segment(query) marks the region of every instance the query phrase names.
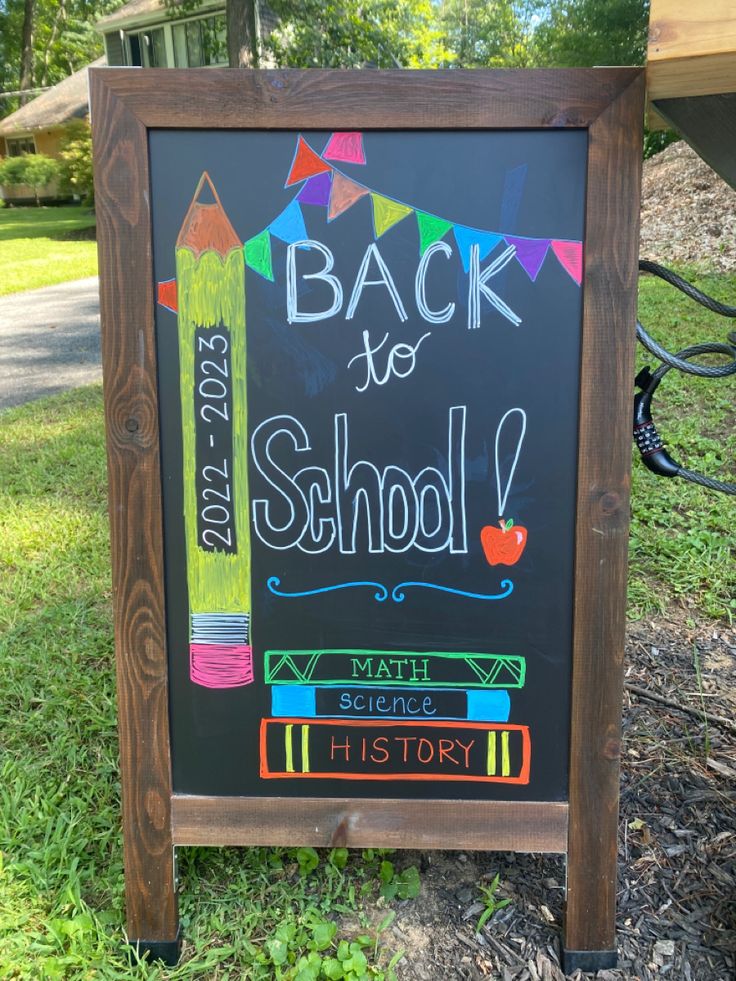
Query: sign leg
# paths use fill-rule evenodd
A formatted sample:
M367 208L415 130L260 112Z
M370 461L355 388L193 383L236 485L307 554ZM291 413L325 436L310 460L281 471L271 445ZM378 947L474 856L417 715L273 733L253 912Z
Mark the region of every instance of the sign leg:
M130 867L131 842L126 839L126 897L128 944L140 957L150 961L159 960L168 966L176 966L181 952L181 937L176 889L175 856L173 846L169 845L156 856L146 855L150 862L138 867L144 874L132 874ZM170 833L161 836L170 840Z

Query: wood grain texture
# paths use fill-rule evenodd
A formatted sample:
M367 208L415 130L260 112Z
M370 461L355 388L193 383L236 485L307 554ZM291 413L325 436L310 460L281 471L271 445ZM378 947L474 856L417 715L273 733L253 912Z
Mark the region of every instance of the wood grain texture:
M128 936L132 939L175 940L178 931L170 816L171 782L163 576L163 552L158 420L146 129L141 122L96 78L91 80L91 109L94 121L95 186L101 291L102 352L107 439L110 516L127 917Z
M709 0L705 3L697 3L692 0L651 0L648 45L648 62L678 58L684 58L736 51L736 8L732 0Z
M565 945L568 950L612 950L615 946L615 912L619 778L631 448L631 414L634 361L644 76L641 72L590 128L587 202L577 507L570 775L567 915Z
M309 845L319 847L354 847L427 848L562 852L566 850L568 805L564 803L411 800L252 798L220 798L174 795L172 805L174 843L184 845L243 845Z
M584 127L593 122L627 84L627 69L535 70L459 71L323 71L183 70L167 69L140 71L103 68L90 70L148 127L317 129L424 128L468 129L494 127Z

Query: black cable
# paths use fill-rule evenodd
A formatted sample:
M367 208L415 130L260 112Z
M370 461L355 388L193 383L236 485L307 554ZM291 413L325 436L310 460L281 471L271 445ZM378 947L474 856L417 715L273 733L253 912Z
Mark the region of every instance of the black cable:
M642 390L635 398L634 437L645 465L659 476L679 477L710 489L736 496L736 485L705 476L683 467L671 458L665 449L651 416L651 402L656 389L667 372L673 368L687 373L704 377L725 377L736 373L736 331L728 334L728 342L708 342L694 345L674 354L668 351L652 338L637 319L637 337L644 347L664 364L651 373L647 367L637 376L636 384ZM710 310L724 316L736 318L736 307L725 305L708 296L670 270L648 260L640 260L639 271L648 272L664 280ZM702 354L716 354L728 357L729 361L722 365L706 365L699 363L691 363L691 359Z
M649 260L639 260L639 268L640 272L648 272L668 282L697 302L714 312L720 315L736 319L736 306L728 306L703 293L687 281L670 270Z
M701 377L725 377L736 373L736 347L724 342L716 342L698 345L698 354L711 353L724 354L732 359L724 365L706 365L698 363L692 364L684 358L684 351L673 355L652 338L637 319L637 338L647 350L661 361L668 367Z

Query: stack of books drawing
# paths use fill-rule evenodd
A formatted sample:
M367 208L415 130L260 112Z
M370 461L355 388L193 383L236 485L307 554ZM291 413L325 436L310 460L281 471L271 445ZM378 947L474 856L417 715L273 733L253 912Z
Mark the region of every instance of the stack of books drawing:
M260 737L260 773L262 778L310 778L314 779L467 781L524 784L529 781L531 747L528 727L510 723L511 691L524 687L525 659L521 656L496 654L331 649L327 650L273 650L265 652L265 681L271 692L271 717L262 719Z

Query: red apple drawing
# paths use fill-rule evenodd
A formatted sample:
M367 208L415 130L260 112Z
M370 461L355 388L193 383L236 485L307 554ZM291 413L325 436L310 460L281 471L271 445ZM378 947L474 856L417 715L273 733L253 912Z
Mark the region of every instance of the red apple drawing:
M506 565L514 565L522 555L527 541L527 528L513 524L513 520L505 521L501 519L498 527L490 525L481 529L480 537L485 556L489 564L493 566L501 564Z

